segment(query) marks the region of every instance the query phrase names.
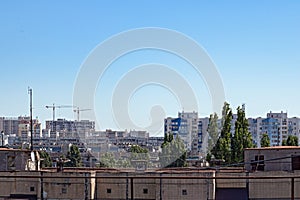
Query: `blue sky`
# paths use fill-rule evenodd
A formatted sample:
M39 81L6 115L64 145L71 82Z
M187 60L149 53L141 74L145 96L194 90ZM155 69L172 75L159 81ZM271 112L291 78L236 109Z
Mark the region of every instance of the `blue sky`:
M27 86L33 87L35 114L42 120L51 119L52 113L44 107L53 103L64 105L71 105L74 84L81 65L90 53L97 45L113 35L130 29L146 27L158 27L171 29L182 33L192 38L200 44L207 52L216 65L223 81L227 101L235 108L243 103L247 104L247 117L265 116L268 111L288 111L289 116L300 116L300 108L298 104L300 97L298 90L300 83L299 77L300 73L300 1L295 1L231 1L222 2L212 1L61 1L26 1L2 0L0 4L0 55L1 93L0 116L8 116L29 115L28 107L29 99L27 92ZM118 80L119 66L126 66L123 70L129 70L136 65L151 62L159 62L168 64L188 79L201 102L199 116L206 116L212 112L210 98L204 82L201 78L195 77L186 64L178 58L159 52L144 51L122 58L115 63L103 78L106 84L98 87L95 97L97 103L94 108L99 115L105 115L107 111L99 111L103 105L109 103L106 93L111 92L112 86L110 82ZM149 108L154 104L163 104L167 115L175 116L180 108L172 96L161 88L153 87L142 88L132 96L129 114L140 124L147 124L149 119ZM71 109L60 109L56 113L57 117L75 118ZM114 128L107 120L102 128ZM157 93L161 98L153 98Z

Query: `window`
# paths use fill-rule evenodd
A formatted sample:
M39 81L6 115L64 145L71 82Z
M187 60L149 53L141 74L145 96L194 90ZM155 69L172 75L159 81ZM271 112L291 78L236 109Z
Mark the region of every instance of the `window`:
M7 169L10 170L15 170L16 169L15 166L16 168L15 163L15 156L8 156L7 159Z
M62 192L60 193L65 194L67 193L67 189L66 188L62 188Z
M187 190L185 189L182 190L182 195L187 195Z
M146 188L143 189L143 194L148 194L148 189Z
M108 195L109 194L113 191L109 188L107 190Z
M30 187L30 191L32 192L36 189L34 187Z
M300 170L300 156L293 156L292 159L292 170Z
M264 160L264 155L256 155L255 158L256 170L260 171L264 171L264 165L265 167Z

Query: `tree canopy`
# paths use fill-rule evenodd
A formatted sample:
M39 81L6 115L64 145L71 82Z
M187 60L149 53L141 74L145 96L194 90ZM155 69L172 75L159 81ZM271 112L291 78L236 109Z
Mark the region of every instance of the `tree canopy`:
M298 146L298 137L293 135L289 135L287 139L288 140L283 140L282 142L282 146Z
M165 135L163 144L161 145L162 151L159 155L159 159L161 167L182 167L186 166L186 160L187 154L184 143L183 142L178 135L177 135L175 139L174 140L173 135L174 134L170 133L165 134Z
M111 152L107 152L103 154L102 154L100 158L100 165L99 163L98 167L104 167L113 168L118 167L123 168L127 168L131 167L130 161L128 159L124 158L116 159L113 153Z
M208 142L207 153L210 153L213 148L216 144L219 136L219 131L217 121L218 123L218 115L215 113L210 115L209 122L207 130L209 137Z
M261 147L270 147L270 139L268 135L269 134L264 133L266 134L263 134L260 142Z
M68 167L81 167L82 165L82 161L79 149L78 148L76 145L71 145L66 157L69 161L65 163L65 166Z
M129 148L129 152L131 152L130 160L132 161L133 160L144 160L148 161L150 157L149 154L148 149L142 147L138 145L132 145L130 149Z
M47 167L52 167L52 161L50 155L45 151L40 151L39 154L40 154L41 162L41 166L42 168Z
M248 121L245 116L245 112L241 107L237 107L237 119L235 123L235 130L234 135L232 138L231 145L232 163L236 163L241 162L244 160L244 154L243 150L246 148L250 148L253 147L252 135L251 134L248 130Z
M107 152L103 154L102 154L100 158L100 163L99 167L109 167L109 168L117 166L116 165L116 161L114 157L113 153Z
M233 117L232 110L227 102L225 102L223 107L222 114L222 126L221 133L218 139L216 144L213 148L210 154L207 155L207 159L211 159L213 157L218 160L223 160L227 164L238 163L243 161L244 157L244 151L243 153L244 148L249 148L253 147L253 143L252 136L248 129L249 126L248 121L246 118L244 109L240 107L237 108L237 118L235 122L235 129L233 135L231 131L231 126Z
M232 136L231 131L232 111L229 104L226 102L225 102L223 107L222 114L222 128L220 136L217 141L216 145L213 147L212 152L212 153L216 159L220 159L225 161L225 163L231 163L231 140Z

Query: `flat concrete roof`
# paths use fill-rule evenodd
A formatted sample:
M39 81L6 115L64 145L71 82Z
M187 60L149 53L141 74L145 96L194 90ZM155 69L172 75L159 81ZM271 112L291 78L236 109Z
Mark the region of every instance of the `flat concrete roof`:
M273 147L269 147L253 148L247 148L243 150L276 150L291 149L300 149L300 146L271 146Z
M31 150L25 149L17 149L7 148L3 147L5 148L1 147L0 146L0 151L11 151L24 152L31 152ZM34 151L36 151L35 149Z

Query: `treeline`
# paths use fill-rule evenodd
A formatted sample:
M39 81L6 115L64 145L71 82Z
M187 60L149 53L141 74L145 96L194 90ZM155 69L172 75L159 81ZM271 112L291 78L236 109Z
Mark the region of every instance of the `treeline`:
M184 143L177 134L174 139L173 133L165 133L164 140L161 146L161 151L158 155L158 162L150 161L150 155L149 150L138 145L132 145L129 149L129 153L128 157L124 158L116 158L113 153L108 152L102 155L100 159L100 163L99 167L112 167L129 168L136 167L136 162L142 161L149 167L158 167L157 164L162 168L180 167L184 167L187 165L186 160L187 156L187 152L185 148Z
M226 164L233 164L243 162L244 158L243 150L246 148L251 148L256 147L254 144L251 133L249 131L249 126L248 121L245 115L245 110L241 107L237 107L237 118L234 125L234 131L231 131L233 127L232 126L233 113L230 107L229 103L225 102L222 110L221 127L221 132L219 132L218 117L216 113L210 115L208 128L207 131L209 135L207 152L206 160L208 161L217 160ZM287 139L282 141L282 146L298 146L298 140L297 136L289 135ZM270 147L270 139L267 133L262 135L260 142L261 147Z
M61 165L62 163L64 167L82 167L82 160L79 149L76 145L70 145L69 151L68 151L66 155L61 155L58 161L56 162L61 162ZM52 160L49 154L44 150L39 152L41 160L41 166L42 168L47 167L52 167Z
M217 114L211 115L209 121L208 132L210 136L208 143L208 150L207 159L209 162L213 158L221 161L225 164L229 164L242 162L244 158L243 149L248 148L254 147L251 133L248 130L249 125L247 120L245 116L245 111L240 107L237 108L237 118L235 123L235 127L234 134L232 134L231 129L231 123L233 118L233 114L232 110L227 102L225 102L222 110L221 131L219 135L218 123L217 125L218 118Z

